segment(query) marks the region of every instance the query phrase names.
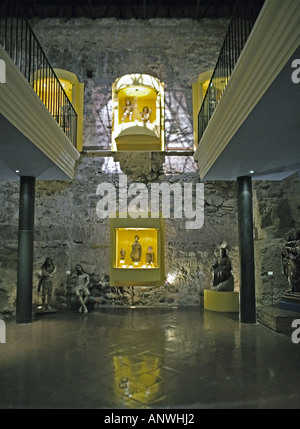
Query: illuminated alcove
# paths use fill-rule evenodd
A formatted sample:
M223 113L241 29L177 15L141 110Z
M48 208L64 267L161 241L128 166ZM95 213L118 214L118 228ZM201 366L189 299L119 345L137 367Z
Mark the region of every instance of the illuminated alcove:
M158 79L146 74L130 74L118 78L112 85L113 116L112 127L112 148L114 151L155 150L160 151L164 149L164 85Z
M77 77L75 74L65 70L59 69L54 69L54 72L62 86L59 86L55 77L46 70L40 69L34 75L33 87L38 95L62 128L66 130L68 135L75 137L76 146L79 151L82 151L83 133L83 116L84 84L79 82ZM66 123L66 114L68 107L66 98L64 94L66 95L73 107L77 115L77 123L74 123L71 133L69 133L69 128L71 125Z
M193 125L194 141L194 145L196 149L198 142L198 115L210 81L213 71L213 69L200 74L196 82L192 84L193 104Z
M193 98L193 120L194 142L194 147L196 148L199 142L198 129L198 118L199 112L202 106L203 101L207 92L210 91L210 102L214 105L209 107L214 109L219 100L228 81L228 78L220 76L215 76L212 78L213 73L213 69L212 69L200 74L196 82L192 84ZM207 113L205 110L204 112L205 116Z
M110 280L111 286L160 286L164 284L164 223L161 216L158 218L133 218L129 217L125 218L112 218L110 227L111 241L111 245Z

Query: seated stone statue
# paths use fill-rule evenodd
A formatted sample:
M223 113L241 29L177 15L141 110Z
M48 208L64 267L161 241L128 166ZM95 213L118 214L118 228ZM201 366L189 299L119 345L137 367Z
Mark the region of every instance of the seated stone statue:
M283 273L287 278L289 284L291 288L291 292L300 292L300 230L296 230L288 233L285 238L285 242L281 252L282 269Z
M70 275L68 280L67 289L69 290L69 294L73 295L74 293L80 303L79 312L85 314L89 312L86 305L90 295L89 285L90 281L90 275L85 272L80 264L76 264L75 271L72 271Z
M217 291L234 291L234 279L232 273L231 274L232 267L230 259L227 255L225 246L221 245L219 250L220 254L219 255L214 262L210 270L213 272L213 283L211 289Z

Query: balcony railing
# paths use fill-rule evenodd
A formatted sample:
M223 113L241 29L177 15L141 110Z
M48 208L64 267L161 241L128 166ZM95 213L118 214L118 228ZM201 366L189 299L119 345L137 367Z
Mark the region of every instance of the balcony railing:
M264 3L264 0L238 0L235 7L220 53L199 112L198 117L198 142L199 142L212 116L214 111L222 96L236 63L250 34L255 22Z
M66 94L62 85L56 75L39 42L25 16L20 6L16 0L8 0L0 3L0 43L35 91L51 114L63 130L74 146L77 147L77 114L72 104Z

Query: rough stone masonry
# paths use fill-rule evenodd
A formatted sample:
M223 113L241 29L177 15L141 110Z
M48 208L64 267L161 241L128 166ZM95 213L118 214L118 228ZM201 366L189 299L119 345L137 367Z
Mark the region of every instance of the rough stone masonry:
M113 154L106 156L83 152L77 164L74 181L36 181L34 270L34 304L38 303L36 274L47 256L52 257L57 268L54 284L54 304L62 309L67 307L67 273L79 262L91 276L100 305L118 305L177 306L201 304L202 291L211 286L211 266L217 246L224 241L229 242L228 254L232 261L235 289L239 290L239 266L237 228L236 182L204 182L204 224L200 230L186 230L183 219L165 219L165 262L166 284L160 287L111 288L109 284L110 244L109 219L99 219L96 213L99 196L96 191L100 183L110 183L117 188L121 172L128 176L128 185L138 182L149 186L153 183L166 183L170 184L199 183L197 168L192 156L180 157L163 156L159 153ZM189 148L193 146L192 97L191 83L195 81L199 74L214 67L218 57L228 22L224 19L195 21L190 19L140 21L136 20L120 21L115 19L93 20L83 18L69 21L57 19L33 20L31 24L53 67L61 68L72 72L85 84L84 105L84 147L96 146L100 149L110 149L112 112L111 99L111 85L116 78L129 73L145 73L158 77L165 85L166 131L166 147ZM288 285L281 272L278 254L283 235L290 228L299 226L300 189L298 176L294 176L280 183L254 183L254 215L255 225L257 301L267 305L278 300ZM15 313L19 182L0 182L0 317L8 317Z

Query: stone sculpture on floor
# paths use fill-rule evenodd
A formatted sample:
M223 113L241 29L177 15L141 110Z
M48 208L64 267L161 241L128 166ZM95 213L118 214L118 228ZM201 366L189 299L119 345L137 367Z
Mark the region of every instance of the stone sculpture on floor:
M80 264L77 264L74 271L72 271L68 279L67 285L67 289L68 293L71 297L75 295L79 302L80 303L79 312L84 314L88 313L87 305L86 305L88 301L91 294L89 288L90 278L89 274L85 272Z
M88 310L86 304L89 298L90 294L89 287L88 289L89 283L89 274L85 273L81 265L79 263L76 267L77 282L75 288L75 293L81 305L79 309L79 312L83 312L84 314L88 313Z
M56 267L53 262L53 261L50 257L46 257L44 264L41 267L40 278L37 289L37 292L42 292L42 308L39 312L55 311L51 306L52 295L53 289L53 277L56 272Z
M213 274L213 283L211 289L217 291L234 291L234 278L231 272L232 268L231 261L227 254L226 250L227 244L223 243L219 249L219 255L211 266L211 270Z

